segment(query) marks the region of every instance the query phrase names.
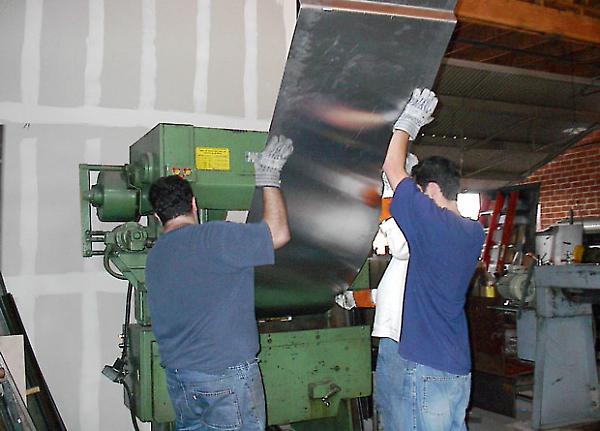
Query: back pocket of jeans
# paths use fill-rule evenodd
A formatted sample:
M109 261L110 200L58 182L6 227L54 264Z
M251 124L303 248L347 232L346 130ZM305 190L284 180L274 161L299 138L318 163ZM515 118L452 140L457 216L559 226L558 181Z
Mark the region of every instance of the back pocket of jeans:
M237 394L228 388L223 390L206 392L197 390L192 393L191 408L194 413L201 416L203 422L207 425L217 429L230 431L240 429L242 422Z
M423 389L422 408L424 413L434 416L451 416L451 404L456 391L457 379L453 378L433 376L423 376Z

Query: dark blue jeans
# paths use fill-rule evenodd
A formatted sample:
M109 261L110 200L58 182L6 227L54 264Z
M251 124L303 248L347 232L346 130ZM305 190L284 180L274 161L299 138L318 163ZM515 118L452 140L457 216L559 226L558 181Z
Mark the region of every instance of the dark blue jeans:
M455 375L404 359L399 355L397 342L387 338L380 339L375 380L375 399L380 421L384 431L466 431L465 416L470 394L471 375Z
M266 426L265 400L262 380L257 360L252 360L226 369L216 374L208 374L196 371L176 369L166 369L167 384L169 393L176 413L176 430L181 431L228 430L263 431Z

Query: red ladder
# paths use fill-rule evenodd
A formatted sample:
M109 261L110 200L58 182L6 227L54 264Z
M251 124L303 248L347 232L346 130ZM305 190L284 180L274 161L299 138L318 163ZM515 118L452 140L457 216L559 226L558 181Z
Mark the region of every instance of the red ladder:
M518 191L510 192L504 222L500 223L500 218L502 214L506 197L504 193L499 191L496 195L496 198L482 255L482 260L487 271L491 262L492 249L496 244L494 240L494 235L498 230L502 230L501 240L498 248L498 257L496 263L495 271L496 275L503 275L505 262L510 243L509 243L513 229L514 219L519 195Z

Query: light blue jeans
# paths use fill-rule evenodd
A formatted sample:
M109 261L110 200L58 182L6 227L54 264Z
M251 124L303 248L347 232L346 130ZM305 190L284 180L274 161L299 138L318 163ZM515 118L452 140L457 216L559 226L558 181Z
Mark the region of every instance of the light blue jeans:
M212 430L229 431L233 430L254 431L263 431L266 426L265 402L263 385L259 367L257 360L252 360L226 369L216 374L208 374L196 371L176 369L165 369L166 373L168 391L176 413L176 430L181 431L204 431Z
M388 338L380 338L375 380L375 400L379 419L384 431L466 431L465 417L470 395L471 375L456 375L434 369L402 358L398 352L398 343Z

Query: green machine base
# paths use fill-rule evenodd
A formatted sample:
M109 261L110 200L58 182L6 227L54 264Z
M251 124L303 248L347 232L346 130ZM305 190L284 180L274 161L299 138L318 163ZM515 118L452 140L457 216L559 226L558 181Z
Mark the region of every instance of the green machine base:
M348 400L371 395L370 330L365 326L348 327L260 334L261 350L259 355L266 395L268 421L270 425L292 424L297 431L322 430L353 430ZM140 420L160 423L174 421L174 414L167 391L164 372L160 365L158 346L149 326L130 325L131 344L129 377L136 401L135 413Z

